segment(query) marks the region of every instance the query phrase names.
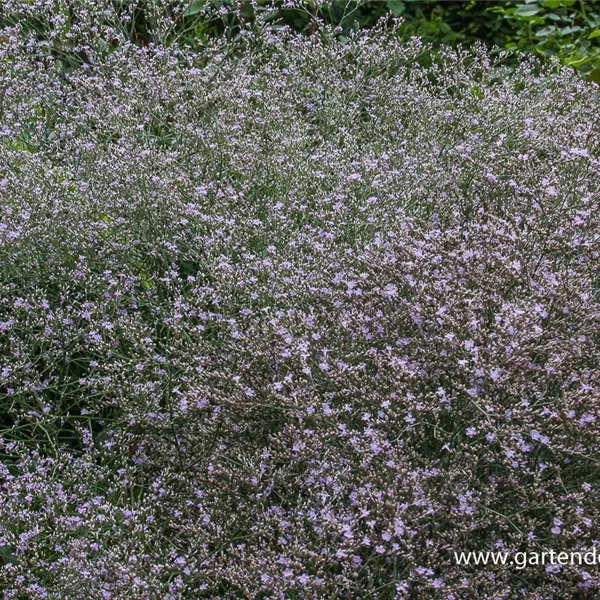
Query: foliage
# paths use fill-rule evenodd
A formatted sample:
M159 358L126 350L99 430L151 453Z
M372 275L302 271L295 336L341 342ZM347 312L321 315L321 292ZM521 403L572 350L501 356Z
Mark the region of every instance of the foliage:
M383 19L390 26L395 18L400 18L403 24L395 30L404 40L416 35L435 46L482 42L489 46L531 53L543 58L557 57L562 64L575 68L596 81L599 77L600 57L600 1L544 0L442 2L435 0L193 0L180 4L174 0L116 0L109 2L104 1L89 7L99 18L98 26L107 30L115 26L130 40L142 46L157 42L182 44L198 49L208 44L210 39L224 36L233 40L248 24L259 20L273 30L288 26L297 32L312 34L324 24L337 28L337 36L343 40L355 29L372 28ZM50 23L36 3L22 0L9 0L4 9L0 8L0 23L8 25L16 23L35 33L37 37L47 39L51 31L55 53L64 53L70 69L77 66L83 57L72 49L73 39L69 32L80 17L67 0L59 0L54 9L61 24ZM161 14L166 12L172 18L167 32L156 28ZM97 41L103 50L110 51L116 42L102 38ZM111 8L108 12L98 11L97 6L104 3Z
M592 77L596 80L600 75L600 13L596 3L580 2L573 0L530 0L521 5L509 7L497 6L489 10L499 15L511 25L511 33L505 37L504 47L533 53L543 57L557 56L564 65L575 67L588 75L595 71Z

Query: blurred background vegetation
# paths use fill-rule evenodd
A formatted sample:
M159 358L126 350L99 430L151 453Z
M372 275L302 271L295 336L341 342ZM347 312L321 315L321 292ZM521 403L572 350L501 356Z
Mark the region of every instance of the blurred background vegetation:
M600 81L600 0L441 1L437 0L334 0L323 2L304 2L302 7L286 8L286 3L272 0L258 0L254 9L249 2L233 2L226 0L193 0L185 11L185 19L190 21L197 17L195 28L189 32L196 40L205 41L207 37L217 35L235 35L238 24L233 12L227 12L236 4L242 7L241 17L251 21L261 12L273 28L288 26L311 35L317 27L315 17L340 28L340 37L347 36L352 29L363 27L371 27L382 18L392 20L395 16L403 19L400 34L408 36L416 35L433 44L467 44L480 41L490 46L530 53L543 58L557 57L562 64L578 69L591 80ZM217 17L207 17L205 10L209 5L223 12Z
M542 57L557 56L563 64L577 67L588 73L600 67L600 28L600 2L571 0L526 0L515 2L456 2L390 0L386 2L373 2L375 6L384 4L392 13L405 18L405 28L433 43L468 43L480 40L491 46L533 53Z
M132 40L142 45L165 39L164 32L153 31L153 16L158 6L170 13L175 26L168 32L168 40L181 42L199 48L213 37L236 37L242 28L261 18L272 29L288 26L296 31L311 35L324 23L339 27L338 35L342 40L355 29L372 27L382 19L391 24L396 17L403 20L398 33L403 36L418 36L435 46L442 44L468 44L480 41L491 47L529 53L545 59L556 57L561 64L577 69L588 79L600 82L600 0L516 0L510 1L368 0L226 0L109 0L118 15L126 15L127 30ZM0 1L0 26L13 24L16 16L20 25L33 30L41 38L47 33L48 21L28 13L26 17L4 12ZM54 0L67 19L66 30L77 18L77 0ZM111 43L108 39L101 51L110 52ZM34 5L30 0L22 0L24 7Z

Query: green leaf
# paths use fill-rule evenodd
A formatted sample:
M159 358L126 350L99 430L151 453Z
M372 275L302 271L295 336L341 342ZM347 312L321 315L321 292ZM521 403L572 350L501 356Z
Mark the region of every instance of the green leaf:
M183 13L183 16L186 17L192 16L197 14L201 11L204 4L205 4L205 0L194 0L185 10Z
M386 4L390 11L396 16L401 16L405 11L405 6L403 0L388 0Z
M600 37L600 29L597 29L590 33L590 34L588 37L588 39L593 39L599 37Z
M100 38L97 43L97 50L102 54L106 53L108 49L107 43L104 39Z
M151 288L154 284L151 278L147 273L143 272L140 274L140 278L142 285L146 290Z
M539 13L543 9L537 5L519 5L515 11L516 15L526 18L530 18Z
M554 9L560 7L561 5L561 0L545 0L544 5L543 3L544 8Z
M577 66L585 63L588 59L586 56L581 57L577 56L572 56L565 60L564 64L568 66Z
M4 546L0 546L0 563L4 562L5 563L11 563L16 561L16 555L14 547Z
M588 81L594 82L598 84L600 84L600 68L595 68L597 69L592 70L590 74L588 75L587 80Z
M547 37L555 33L557 29L553 26L548 26L536 32L535 36L538 37Z

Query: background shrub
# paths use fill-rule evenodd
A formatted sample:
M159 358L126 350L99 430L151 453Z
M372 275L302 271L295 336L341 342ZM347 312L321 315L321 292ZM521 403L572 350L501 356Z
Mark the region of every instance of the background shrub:
M308 35L315 33L323 23L336 28L336 36L344 41L351 31L374 27L381 19L391 25L396 18L402 19L395 34L406 40L415 35L434 45L484 43L489 47L531 53L542 58L557 57L562 64L575 68L594 81L600 81L600 3L596 0L504 0L453 2L434 0L212 0L112 0L73 2L62 0L54 3L39 1L7 0L0 9L0 22L6 25L18 23L40 38L53 40L54 53L64 54L69 69L84 59L81 53L73 49L74 33L90 15L95 15L96 27L108 31L115 27L120 35L139 45L157 42L170 45L176 43L200 49L215 37L235 38L246 24L261 21L272 31L286 26ZM111 51L115 41L104 36L96 41L103 52Z

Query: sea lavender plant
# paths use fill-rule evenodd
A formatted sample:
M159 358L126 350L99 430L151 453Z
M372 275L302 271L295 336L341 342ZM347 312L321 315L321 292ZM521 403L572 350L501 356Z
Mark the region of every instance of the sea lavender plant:
M600 588L598 565L469 567L453 562L454 550L590 550L600 537L600 402L598 270L600 240L598 90L571 73L524 59L515 70L480 48L435 51L380 28L341 40L323 25L310 38L259 27L196 51L174 42L185 2L147 2L147 41L132 40L128 28L134 3L4 0L0 44L0 584L4 599L346 599L595 598Z

